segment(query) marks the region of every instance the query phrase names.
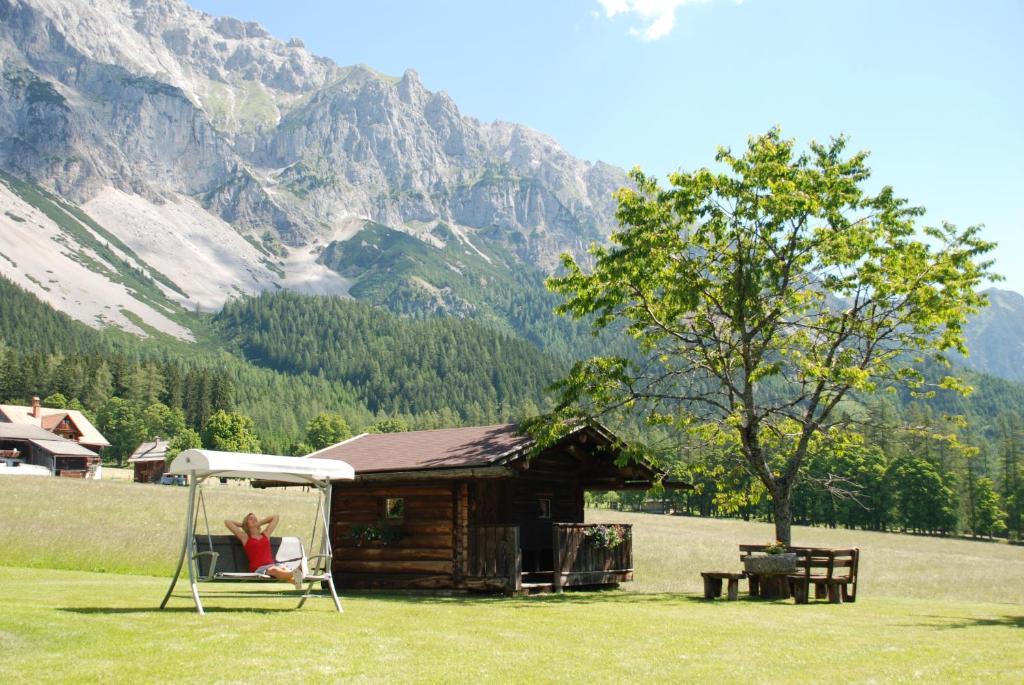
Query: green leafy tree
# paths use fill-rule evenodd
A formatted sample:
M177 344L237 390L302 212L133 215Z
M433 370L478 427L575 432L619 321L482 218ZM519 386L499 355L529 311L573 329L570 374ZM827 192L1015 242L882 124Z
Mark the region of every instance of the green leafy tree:
M239 413L219 410L210 417L205 426L202 433L202 442L207 448L220 451L256 453L260 451L260 442L256 434L253 420L249 417Z
M40 404L45 407L52 408L65 409L69 408L69 402L66 396L61 393L57 392L47 396L41 400Z
M192 428L185 427L170 439L165 456L166 463L169 464L181 452L188 449L198 449L202 447L202 442L200 434Z
M955 530L957 518L955 493L944 481L934 464L920 457L908 455L892 462L888 475L898 521L904 530L929 533L947 533Z
M595 331L618 325L639 344L640 357L606 356L579 362L559 384L560 405L539 437L558 435L573 417L640 411L649 423L696 431L710 442L734 447L771 496L777 538L791 542L791 494L814 442L821 448L845 429L833 411L847 395L901 382L920 391L925 378L911 365L916 358L952 349L964 353L963 327L967 316L986 304L976 288L990 275L991 262L981 259L994 245L979 239L979 228L917 227L922 212L884 187L873 195L864 190L869 174L864 151L846 157L843 137L800 153L776 129L752 138L742 156L720 147L716 159L727 168L722 173L707 169L671 174L669 190L636 169L631 175L636 187L619 190L617 216L622 228L611 236L612 247L592 247L593 267L587 271L567 254L563 259L566 274L549 280L549 287L566 298L559 311L580 319L591 317ZM945 378L943 387L962 388L954 378Z
M974 513L972 525L972 534L977 535L991 536L1006 532L1006 513L1002 508L999 496L990 478L984 476L975 479L972 485L973 492L971 497L974 507Z
M406 432L410 430L408 422L401 418L395 417L382 419L374 423L368 430L372 433L389 433Z
M316 450L311 445L303 441L295 441L289 445L288 454L295 456L305 456Z
M321 413L312 419L308 424L306 434L308 444L315 450L319 450L351 437L352 431L344 418L337 414L329 413Z
M97 413L98 428L111 444L107 455L116 460L118 465L122 464L125 457L131 454L142 442L148 438L146 423L137 405L129 401L115 397L108 400Z
M171 408L161 403L155 403L148 406L143 412L143 419L147 428L148 437L152 439L158 437L171 438L183 432L186 428L186 423L184 413L180 408Z

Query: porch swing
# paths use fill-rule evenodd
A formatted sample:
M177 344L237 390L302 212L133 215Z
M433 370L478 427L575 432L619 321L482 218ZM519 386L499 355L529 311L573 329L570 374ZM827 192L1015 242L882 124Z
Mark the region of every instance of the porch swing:
M343 612L332 578L332 553L329 530L332 480L354 480L354 470L349 464L336 460L236 453L192 449L181 452L172 462L168 474L189 476L188 504L185 535L175 572L159 609L166 608L184 564L187 568L191 593L198 614L205 614L198 588L198 582L260 582L272 580L269 576L249 572L248 562L241 544L233 535L211 535L202 484L208 478L259 480L312 486L318 490L318 502L309 546L314 550L319 533L319 553L307 557L301 541L295 537L271 538L271 547L276 563L302 570L305 585L297 608L301 608L309 597L321 596L311 593L313 583L320 582L326 586L338 612ZM200 509L206 533L197 535Z

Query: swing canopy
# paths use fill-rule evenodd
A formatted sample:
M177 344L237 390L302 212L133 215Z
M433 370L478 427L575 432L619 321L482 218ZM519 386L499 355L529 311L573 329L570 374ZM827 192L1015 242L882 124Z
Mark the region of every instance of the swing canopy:
M226 452L198 449L190 449L181 452L171 463L168 473L175 475L187 475L195 479L202 480L208 477L254 479L302 484L321 484L334 480L354 480L354 468L346 462L335 460Z

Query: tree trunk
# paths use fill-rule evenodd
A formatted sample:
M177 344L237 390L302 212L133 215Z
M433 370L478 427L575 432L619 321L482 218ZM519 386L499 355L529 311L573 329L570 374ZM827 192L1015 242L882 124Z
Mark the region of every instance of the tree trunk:
M772 499L774 518L776 539L784 543L787 547L791 545L791 528L792 522L791 499L791 488L785 485L778 485L772 492Z

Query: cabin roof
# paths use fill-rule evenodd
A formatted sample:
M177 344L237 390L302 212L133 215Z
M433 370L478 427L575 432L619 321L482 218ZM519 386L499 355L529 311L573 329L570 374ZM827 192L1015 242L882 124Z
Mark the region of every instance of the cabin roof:
M343 460L352 465L357 474L382 472L482 467L506 462L524 452L534 443L532 437L518 433L518 424L494 425L395 433L363 434L312 453L308 457Z
M53 440L71 442L36 425L26 424L0 422L0 439L29 440L40 440L44 441Z
M81 412L77 410L59 409L40 407L38 417L33 414L33 407L17 405L0 405L0 412L10 423L36 426L44 429L48 427L55 427L64 416L70 418L82 436L77 442L84 444L104 447L111 446L105 438Z
M40 440L33 439L29 441L33 444L45 450L55 456L75 456L98 457L97 453L78 443L51 435L50 439Z
M155 461L164 461L169 444L169 440L164 440L159 439L144 442L138 446L128 459L128 463L146 462Z

